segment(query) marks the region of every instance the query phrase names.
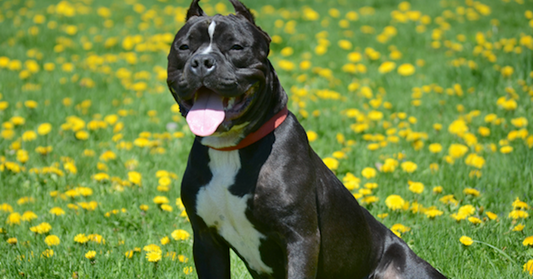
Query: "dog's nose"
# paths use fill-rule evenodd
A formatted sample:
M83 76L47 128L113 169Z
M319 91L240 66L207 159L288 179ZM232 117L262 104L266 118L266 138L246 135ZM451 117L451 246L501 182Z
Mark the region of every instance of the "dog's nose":
M194 56L191 62L191 69L193 73L201 77L206 76L212 72L215 68L216 66L216 62L213 56L212 56L208 54L199 54L195 56Z

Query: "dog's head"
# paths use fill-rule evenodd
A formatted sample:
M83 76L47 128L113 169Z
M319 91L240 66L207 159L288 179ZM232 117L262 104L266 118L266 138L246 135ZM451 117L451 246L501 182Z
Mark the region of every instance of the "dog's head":
M207 16L199 6L199 0L193 0L187 14L185 25L179 30L172 44L168 58L168 86L179 106L182 114L186 119L193 133L202 137L223 135L236 127L244 127L259 121L267 116L256 112L259 110L272 110L272 92L282 90L275 95L284 95L283 88L269 84L279 84L277 77L268 59L270 37L256 25L252 14L239 0L230 0L235 9L235 14Z

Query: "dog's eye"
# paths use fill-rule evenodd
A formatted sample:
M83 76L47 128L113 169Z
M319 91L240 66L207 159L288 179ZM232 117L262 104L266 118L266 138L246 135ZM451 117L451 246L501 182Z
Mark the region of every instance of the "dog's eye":
M179 50L188 50L189 48L190 47L186 44L181 45L179 46Z
M236 44L232 46L231 49L232 50L243 50L244 48L242 45Z

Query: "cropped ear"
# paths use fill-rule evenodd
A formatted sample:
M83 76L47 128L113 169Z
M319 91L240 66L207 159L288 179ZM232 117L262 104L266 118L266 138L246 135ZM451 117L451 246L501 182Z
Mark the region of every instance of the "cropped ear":
M199 1L201 0L193 0L187 12L186 19L187 22L191 17L198 16L206 16L205 12L203 11L199 5Z
M269 44L271 41L271 39L269 35L258 26L256 25L254 17L250 10L243 4L238 0L229 0L233 6L235 10L236 15L239 15L244 17L245 18L255 26L262 34L267 40Z
M235 11L236 15L240 15L244 17L253 24L255 25L255 22L254 17L250 10L243 4L238 0L229 0L233 6Z

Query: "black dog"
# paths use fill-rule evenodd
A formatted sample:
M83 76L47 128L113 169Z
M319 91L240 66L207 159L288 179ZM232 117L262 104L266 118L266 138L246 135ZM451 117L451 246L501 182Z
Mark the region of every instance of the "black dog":
M191 150L182 184L181 195L194 231L194 259L199 278L230 278L230 247L239 255L254 278L446 278L417 255L404 242L362 208L350 193L309 146L305 131L292 113L286 110L287 97L267 56L269 52L270 37L256 25L250 11L237 0L230 0L235 9L236 15L208 17L199 6L199 0L193 0L187 14L187 23L177 32L168 57L168 85L192 131L197 136Z

